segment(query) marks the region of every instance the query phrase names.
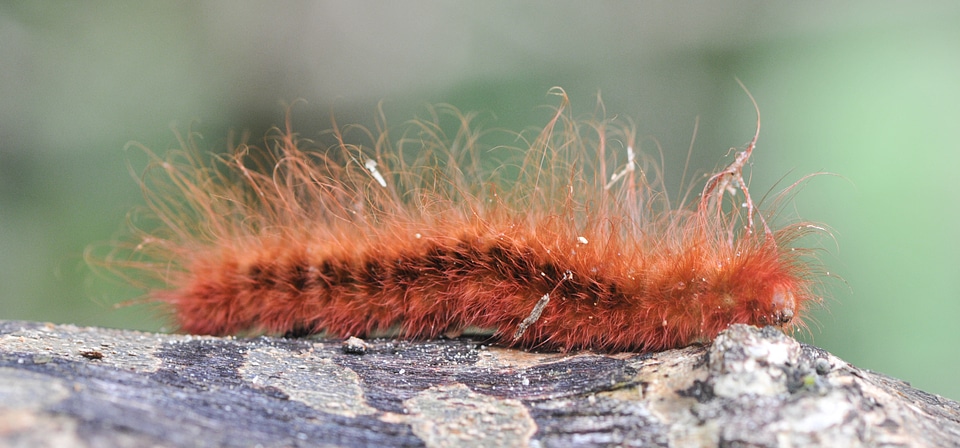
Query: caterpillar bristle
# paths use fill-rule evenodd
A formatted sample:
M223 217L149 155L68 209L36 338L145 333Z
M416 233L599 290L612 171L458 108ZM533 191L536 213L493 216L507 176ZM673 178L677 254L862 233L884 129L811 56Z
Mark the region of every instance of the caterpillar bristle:
M429 118L389 131L382 119L376 131L334 124L324 144L296 135L289 121L269 134L261 147L240 143L227 155L205 158L193 133L178 137L182 148L162 156L138 145L152 161L139 178L148 208L145 219L131 220L130 231L100 263L150 289L149 298L165 305L182 332L213 335L248 334L366 336L391 330L401 338L433 338L472 327L491 329L498 344L527 348L655 351L712 339L730 324L776 325L786 329L802 327L807 309L816 302L816 260L792 244L815 229L792 223L776 229L768 224L775 210L756 209L741 174L760 132L734 162L709 178L697 202L682 200L672 207L657 162L640 152L632 124L602 118L574 119L564 90L552 89L561 102L542 130L534 135L516 134L513 160L490 167L482 131L475 128L474 116L444 105L429 109Z

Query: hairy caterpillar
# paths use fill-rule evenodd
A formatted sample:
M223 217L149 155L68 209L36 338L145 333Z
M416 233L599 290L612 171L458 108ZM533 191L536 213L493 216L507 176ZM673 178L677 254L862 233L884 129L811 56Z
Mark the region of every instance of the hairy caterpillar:
M182 149L161 157L143 148L153 161L139 178L149 208L131 220L131 237L115 245L105 263L142 285L154 286L149 299L168 305L182 332L219 335L254 332L302 335L321 332L340 337L390 333L406 338L431 338L472 327L492 330L497 343L528 348L656 351L711 339L732 323L802 327L804 312L815 302L816 264L809 251L791 245L818 227L796 223L774 230L751 198L742 175L759 135L759 112L756 135L729 166L709 177L697 201L670 203L656 163L636 152L633 128L611 119L574 120L564 91L553 89L561 102L544 128L529 141L520 134L516 162L492 166L483 158L482 133L472 128L471 117L446 106L432 109L432 120L413 122L396 138L381 125L378 132L361 131L367 144L352 144L346 134L358 129L333 125L327 146L297 136L288 123L265 138L265 148L239 144L230 154L205 161L191 134L180 139ZM440 122L445 118L458 122L449 137Z

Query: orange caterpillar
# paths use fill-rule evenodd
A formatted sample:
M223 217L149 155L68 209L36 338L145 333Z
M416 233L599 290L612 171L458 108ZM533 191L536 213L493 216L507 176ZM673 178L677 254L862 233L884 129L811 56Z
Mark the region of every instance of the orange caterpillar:
M387 131L361 132L368 145L350 144L346 135L358 129L334 126L327 146L297 137L288 124L267 137L265 150L242 144L229 154L204 163L191 135L181 141L183 148L162 158L144 149L154 160L140 179L153 225L132 223L132 239L116 245L107 262L142 284L160 282L149 298L169 306L182 332L217 335L257 332L302 335L323 332L338 337L391 333L403 338L431 338L473 327L492 330L494 340L503 345L546 349L661 350L712 339L731 323L803 327L802 315L814 301L814 259L791 244L816 226L799 224L772 230L750 197L741 174L758 136L724 169L709 177L696 204L670 204L654 163L636 155L633 129L613 121L572 119L564 91L555 89L562 102L544 129L523 147L515 163L488 167L481 155L481 134L472 128L471 117L449 108L432 109L433 121L413 121L395 141ZM455 134L448 138L439 122L452 116L457 122Z

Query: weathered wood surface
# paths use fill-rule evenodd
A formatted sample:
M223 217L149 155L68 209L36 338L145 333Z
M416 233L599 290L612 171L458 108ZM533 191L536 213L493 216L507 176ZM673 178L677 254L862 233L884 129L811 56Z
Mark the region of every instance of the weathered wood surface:
M471 339L418 342L387 340L356 342L349 347L340 341L193 337L23 322L0 322L0 446L19 446L566 446L960 446L960 403L914 389L904 382L857 368L820 349L800 343L772 329L733 326L713 344L651 354L534 353L490 347Z

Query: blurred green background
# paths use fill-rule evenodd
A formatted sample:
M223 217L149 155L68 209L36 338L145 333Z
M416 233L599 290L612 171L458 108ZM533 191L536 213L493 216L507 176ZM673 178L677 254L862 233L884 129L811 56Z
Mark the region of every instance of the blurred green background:
M795 197L796 214L831 226L838 244L826 239L824 262L845 281L827 280L828 307L817 312L809 340L858 365L901 378L927 391L960 399L960 343L960 196L956 191L960 157L960 2L776 2L756 1L606 2L248 2L223 0L192 2L3 2L0 14L0 319L22 319L152 330L164 327L147 307L112 307L136 292L94 277L81 261L85 246L117 235L128 209L143 202L126 166L143 167L135 153L121 150L132 139L161 152L176 145L169 125L201 129L211 150L223 148L230 128L259 133L282 118L281 102L303 97L309 104L297 107L298 130L309 136L327 128L331 109L341 122L370 122L381 99L391 123L400 124L429 103L448 102L463 110L489 111L490 126L518 129L543 124L550 86L563 86L572 97L574 112L590 113L600 90L609 115L633 116L642 135L658 139L673 177L681 170L696 116L700 118L693 168L707 171L723 163L728 147L743 145L754 133L754 110L734 79L739 77L759 101L764 125L754 159L752 189L767 192L784 174L789 182L811 172L830 171L844 177L817 177Z

